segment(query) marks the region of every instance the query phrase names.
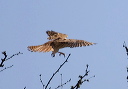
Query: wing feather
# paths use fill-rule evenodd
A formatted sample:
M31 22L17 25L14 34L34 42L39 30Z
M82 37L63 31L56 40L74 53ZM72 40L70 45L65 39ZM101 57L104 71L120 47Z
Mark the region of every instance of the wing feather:
M58 47L61 48L68 47L72 48L77 47L87 46L95 44L95 43L88 42L83 40L71 39L57 39L59 40L55 40L53 41L55 45L56 43Z
M42 45L32 46L28 46L28 50L34 52L38 52L36 51L41 52L47 52L55 50L51 47L53 46L50 46L51 41L48 42Z

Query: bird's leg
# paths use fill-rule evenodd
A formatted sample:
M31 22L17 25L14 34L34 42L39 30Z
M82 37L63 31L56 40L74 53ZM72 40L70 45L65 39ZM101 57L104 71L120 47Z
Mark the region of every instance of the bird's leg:
M65 58L65 53L59 52L58 51L59 55L59 56L64 55Z
M50 55L53 57L55 57L55 54L53 53Z

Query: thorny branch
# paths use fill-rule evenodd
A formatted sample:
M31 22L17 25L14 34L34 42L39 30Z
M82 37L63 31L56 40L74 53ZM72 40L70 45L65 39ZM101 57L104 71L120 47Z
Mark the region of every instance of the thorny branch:
M88 74L90 71L88 69L88 65L89 67L88 63L86 66L86 70L84 75L82 76L83 75L79 75L79 79L80 78L75 86L71 86L71 89L76 89L80 88L80 87L82 84L83 83L86 81L89 82L89 79L95 77L95 75L87 79L83 79L85 80L82 79L86 76L88 76Z
M55 72L54 74L53 72L53 74L49 80L45 87L45 89L47 89L48 86L53 78L56 74L58 71L59 73L59 71L63 65L67 62L68 62L68 58L69 58L71 54L69 54L67 58L60 66Z

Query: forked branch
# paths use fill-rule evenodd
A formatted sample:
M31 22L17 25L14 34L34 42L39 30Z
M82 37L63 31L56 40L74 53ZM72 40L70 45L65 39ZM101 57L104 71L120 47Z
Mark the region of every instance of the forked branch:
M88 74L90 71L89 72L88 67L89 65L87 63L85 73L82 77L82 75L79 75L79 79L80 78L77 82L75 86L71 86L71 89L76 89L80 88L80 87L82 84L83 83L86 81L89 82L89 79L93 77L95 77L95 75L87 79L82 79L86 76L88 76Z
M66 62L68 62L68 60L71 54L69 54L67 58L60 66L53 74L49 80L45 87L45 89L47 89L48 86L53 78L56 74L58 71L59 73L59 71Z
M7 57L6 51L5 51L1 53L5 56L3 57L5 58L1 59L0 67L4 67L4 62L12 58L16 55L22 54L24 53L19 53L21 52L14 54L8 58ZM13 67L13 65L12 65L8 67L3 68L5 69L0 70L0 72L1 72L9 68Z
M11 57L7 58L7 55L5 50L4 52L1 53L5 56L3 57L5 58L1 59L0 67L3 67L5 65L3 63L8 60L12 58L16 55L22 54L24 53L20 53L20 52L12 55Z

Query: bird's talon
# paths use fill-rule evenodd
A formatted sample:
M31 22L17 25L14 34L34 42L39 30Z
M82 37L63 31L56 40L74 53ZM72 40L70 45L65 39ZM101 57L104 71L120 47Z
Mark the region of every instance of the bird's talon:
M60 57L62 54L65 58L65 54L61 52L58 52Z
M51 54L52 57L55 57L55 54Z

